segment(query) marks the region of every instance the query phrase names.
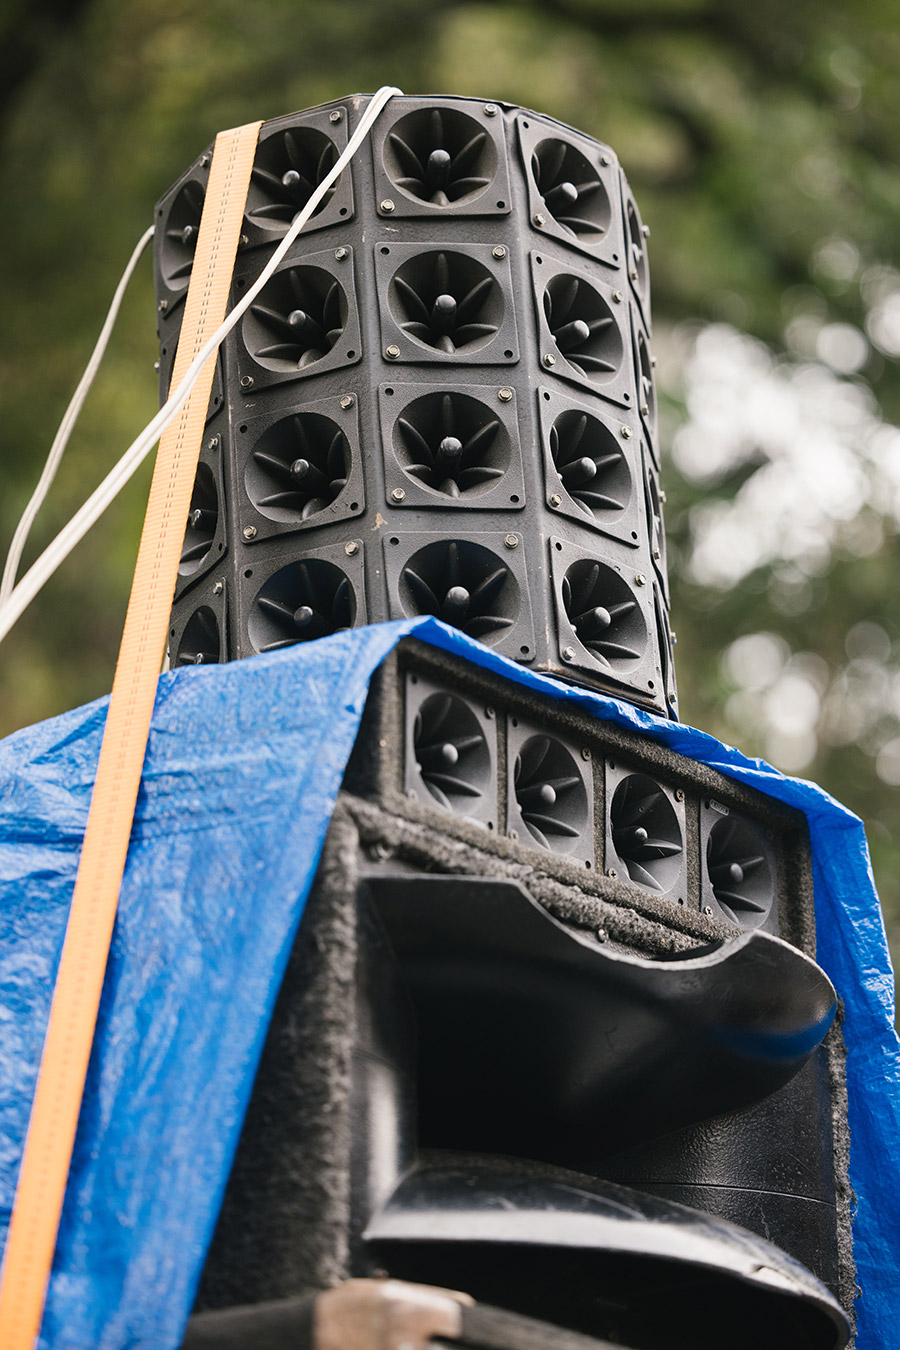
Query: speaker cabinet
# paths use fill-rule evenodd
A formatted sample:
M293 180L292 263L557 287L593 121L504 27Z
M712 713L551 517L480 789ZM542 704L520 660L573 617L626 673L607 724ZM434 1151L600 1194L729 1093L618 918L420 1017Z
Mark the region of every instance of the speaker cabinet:
M676 710L664 556L645 232L612 149L567 127L521 108L463 98L395 98L384 109L368 141L345 169L244 318L221 348L169 633L172 664L234 659L360 624L432 613L518 662L608 691L666 715ZM369 100L359 96L265 123L260 136L233 285L234 302L254 283L297 212L336 161ZM210 161L204 152L159 203L156 254L161 393L168 391Z

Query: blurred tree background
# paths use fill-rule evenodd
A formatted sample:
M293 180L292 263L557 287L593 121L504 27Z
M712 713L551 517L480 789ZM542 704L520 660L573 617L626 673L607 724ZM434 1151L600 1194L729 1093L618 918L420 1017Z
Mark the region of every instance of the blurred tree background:
M5 202L0 253L4 321L0 369L0 552L4 553L133 243L152 218L153 203L220 128L393 82L407 91L469 94L521 103L552 115L613 144L650 225L656 349L662 386L673 613L683 718L792 772L814 778L864 817L896 951L900 949L900 603L895 542L900 518L900 107L895 94L900 45L894 0L588 0L354 0L8 0L0 20L0 148ZM149 479L147 465L12 632L0 653L0 735L104 693L110 684ZM132 286L113 344L25 559L26 567L89 493L156 408L154 300L148 261Z

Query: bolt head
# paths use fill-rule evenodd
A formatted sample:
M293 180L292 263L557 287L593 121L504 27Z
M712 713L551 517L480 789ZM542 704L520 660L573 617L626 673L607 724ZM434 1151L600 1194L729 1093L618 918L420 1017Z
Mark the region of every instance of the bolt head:
M632 436L632 431L630 427L626 425L622 425L620 428L620 434L623 439L630 439Z
M380 209L383 213L390 214L395 210L395 203L390 199L386 199L380 202Z
M674 793L676 800L681 801L685 800L685 794L683 789L677 788Z
M590 761L591 757L591 751L589 747L582 747L581 751L581 755L582 759L586 761Z
M544 367L550 368L556 364L556 357L550 353L545 353L542 359Z
M607 941L608 935L605 929L599 928L601 929L596 930L596 938L599 943L604 943Z
M498 392L498 399L502 402L509 402L512 398L512 390L505 388L501 388Z
M406 494L404 488L396 487L391 492L391 499L395 502L399 503L405 500Z
M618 874L615 868L608 868L607 871L607 876L612 879L617 879Z
M542 213L538 212L533 215L532 219L535 226L542 227L546 222L546 218Z
M607 167L610 165L611 161L608 155L602 154L599 158L600 166Z
M494 708L489 706L485 708L485 714L486 718L491 719L495 718L495 712Z
M518 536L512 533L505 534L504 542L505 546L510 549L514 549L518 547L519 541Z
M500 260L505 258L507 250L504 246L495 246L492 250L492 256L496 259Z
M643 416L649 416L649 406L646 402L642 402L640 406L640 411Z
M549 504L554 508L560 507L562 503L562 498L560 494L556 493L550 495L549 500Z
M349 250L345 247L340 247L335 250L334 256L336 261L344 261L349 255Z
M158 313L165 313L168 308L168 301L165 299L161 299L158 304L157 309Z
M642 231L644 238L649 238L651 233L650 227L647 225L642 225Z
M243 527L242 534L243 538L248 541L253 540L257 534L257 527L251 525Z
M618 304L622 303L623 297L622 292L618 290L614 290L612 293L612 298L614 303Z
M248 389L252 387L254 382L253 377L246 374L245 376L241 377L240 384L241 388Z
M354 403L354 399L352 395L343 395L340 400L340 407L345 410L346 410L352 407Z
M655 560L659 560L661 556L661 553L658 547L654 547L653 552L653 556Z
M518 840L519 836L518 831L513 828L511 828L509 832L509 836L511 840Z
M213 593L215 596L219 596L223 594L224 590L224 583L221 581L217 581L213 587Z
M635 583L638 587L642 587L646 585L646 578L644 574L638 573L634 577Z
M570 646L568 646L562 649L562 654L563 660L569 662L574 661L576 654L575 649Z
M484 106L484 112L485 116L492 117L496 116L498 114L499 110L498 106L493 103L489 103Z
M401 353L399 347L395 344L390 344L385 349L385 356L392 361L398 359Z
M656 369L657 363L657 359L655 355L650 357L651 367Z
M329 121L333 124L339 123L342 119L342 112L338 109L333 109L329 115Z
M359 551L359 545L357 541L348 541L345 546L345 554L350 557L355 556Z
M708 905L704 907L703 911L705 915L709 916L713 916L713 911L711 906Z

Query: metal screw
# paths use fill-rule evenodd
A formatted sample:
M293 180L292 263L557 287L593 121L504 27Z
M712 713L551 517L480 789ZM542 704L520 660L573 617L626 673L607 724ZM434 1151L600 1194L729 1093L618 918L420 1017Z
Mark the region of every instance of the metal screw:
M661 556L660 551L658 547L654 547L653 552L653 557L655 560L659 560Z
M380 204L381 211L385 213L390 213L394 211L395 205L393 201L389 199L385 199Z
M600 164L604 167L608 167L611 161L608 155L602 154L599 160Z
M562 503L562 498L560 494L553 493L549 498L549 504L554 508L560 507Z
M352 407L354 403L354 399L352 395L343 395L340 400L340 407L345 410L346 410Z
M659 491L659 498L661 503L665 504L667 500L666 491L661 489Z
M355 556L359 551L359 545L357 541L350 541L345 544L345 554L350 557Z
M395 344L389 344L385 350L385 356L392 361L398 359L401 353L399 347Z
M651 233L650 227L647 225L642 225L642 231L644 238L649 238Z
M159 301L157 308L158 313L165 313L168 308L168 302L165 298Z
M495 246L492 250L492 256L496 259L502 259L506 257L506 248L503 246Z
M616 869L612 868L607 868L607 876L612 879L617 879L618 875Z
M612 293L612 298L614 302L618 304L622 302L623 298L622 292L618 290L614 290Z
M370 858L377 861L385 861L391 858L393 854L393 850L389 845L382 841L377 841L369 846L367 851ZM414 796L414 793L408 794Z
M583 760L588 761L591 759L591 750L587 747L583 747L581 750L581 756Z
M241 388L248 389L252 387L254 382L253 377L246 374L245 376L241 377L240 384Z
M677 788L674 794L677 801L683 801L685 797L684 789Z
M391 498L394 502L399 503L405 500L406 494L404 489L400 487L396 487L391 492Z
M534 225L541 228L546 222L545 216L541 213L536 213L532 218Z
M239 247L246 247L249 243L249 236L242 233L239 238Z
M215 596L219 596L223 594L224 590L224 583L220 580L215 583L213 587L213 593Z
M349 250L345 247L340 247L335 250L334 256L336 261L344 261L349 255Z
M153 367L154 371L158 373L160 369L160 363L161 362L157 361L153 363Z
M519 834L518 836L518 831L514 829L510 829L509 834L510 839L515 841L518 840Z
M489 103L484 106L484 114L489 117L496 116L499 111L497 104Z
M507 388L501 388L498 392L498 399L502 402L509 402L512 398L512 390Z
M704 914L708 916L713 916L713 911L712 906L706 905L703 910Z
M207 154L203 154L200 159L199 164L201 168L206 168L210 163L210 156Z
M637 269L631 268L629 274L633 281L637 281L639 276Z
M486 718L491 719L495 718L495 711L493 707L485 707L485 714Z
M556 361L555 356L547 352L542 358L544 366L549 368L555 365Z
M208 448L210 451L214 451L218 449L220 444L220 439L218 435L214 435L210 440L208 444Z
M562 656L565 661L570 662L574 660L576 655L575 649L568 645L562 651Z
M596 937L598 942L602 944L607 941L608 935L605 929L601 928L596 931Z
M517 535L511 533L505 534L504 542L506 547L510 549L514 549L518 547L519 540Z
M677 645L678 638L676 632L673 630L670 635L671 647Z
M639 587L643 587L646 583L646 577L640 573L635 574L635 584Z
M257 534L257 527L251 525L243 527L242 534L244 539L249 541L255 538Z
M342 112L338 109L330 111L329 120L333 125L339 123L342 119Z
M626 425L622 425L620 428L620 433L623 439L630 439L632 436L632 432L631 428Z
M657 359L655 355L652 355L650 359L651 365L652 368L656 368L657 364Z
M649 408L648 403L642 402L640 406L640 411L643 416L649 416Z

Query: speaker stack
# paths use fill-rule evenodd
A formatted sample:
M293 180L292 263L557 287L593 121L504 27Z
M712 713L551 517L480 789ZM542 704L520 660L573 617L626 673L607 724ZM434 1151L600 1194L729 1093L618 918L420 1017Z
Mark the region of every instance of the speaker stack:
M274 1018L185 1346L466 1346L661 1349L843 1347L853 1295L845 1101L833 988L816 964L809 836L802 815L629 731L408 639L378 671ZM677 711L664 550L645 230L613 151L564 125L520 108L468 99L395 98L220 353L171 620L172 665L231 660L390 618L431 613L518 663L673 717ZM233 285L240 298L344 147L369 99L358 96L263 125ZM162 393L170 376L210 158L203 154L159 204L156 257Z

